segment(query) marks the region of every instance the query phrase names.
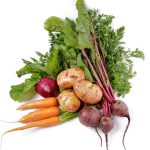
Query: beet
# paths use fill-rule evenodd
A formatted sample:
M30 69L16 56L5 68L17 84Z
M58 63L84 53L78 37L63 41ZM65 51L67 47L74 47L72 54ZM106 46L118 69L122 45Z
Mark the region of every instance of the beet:
M80 110L79 115L79 120L83 125L93 127L97 127L99 123L100 118L101 116L100 117L101 114L99 110L97 108L93 107L84 107L84 108Z
M114 122L112 117L108 116L103 116L100 121L100 124L99 125L102 130L105 134L108 134L108 131L109 133L114 126Z
M102 115L102 114L97 108L88 106L83 108L82 108L79 113L79 121L84 125L90 127L94 127L96 131L96 132L99 137L101 141L101 147L102 145L102 139L99 133L98 132L97 127L99 123L100 119Z
M37 93L46 98L46 97L50 97L54 96L55 92L58 90L58 86L55 80L52 80L51 78L45 77L47 78L41 78L38 83L37 82L36 89Z
M102 117L101 117L99 125L100 129L101 128L105 135L106 142L106 146L107 150L108 150L108 131L109 133L114 126L114 122L112 117L110 116L104 116Z
M125 129L123 136L122 142L125 149L126 149L124 141L125 137L126 134L130 124L130 117L127 105L122 101L121 100L117 100L112 104L111 109L112 114L122 117L126 117L128 119L128 123Z

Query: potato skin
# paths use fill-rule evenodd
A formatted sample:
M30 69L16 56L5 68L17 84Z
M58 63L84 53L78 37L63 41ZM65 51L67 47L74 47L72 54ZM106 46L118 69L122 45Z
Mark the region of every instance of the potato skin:
M61 92L57 98L59 103L63 110L70 112L74 112L78 110L80 106L80 101L78 97L77 97L73 91L74 90L65 90Z
M86 103L91 104L95 104L97 103L101 100L102 96L102 92L100 88L101 87L99 87L95 84L92 83L92 82L85 80L81 80L76 82L75 82L73 86L74 91L77 97Z
M72 88L74 83L77 81L84 79L85 79L85 75L83 70L81 68L77 67L78 68L72 68L62 71L57 77L57 83L60 88L65 89Z

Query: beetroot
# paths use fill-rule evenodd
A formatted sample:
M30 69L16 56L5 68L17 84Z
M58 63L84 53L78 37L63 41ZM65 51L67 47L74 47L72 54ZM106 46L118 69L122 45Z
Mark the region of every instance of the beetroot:
M124 132L122 142L125 149L126 149L124 142L125 136L130 124L130 117L127 105L122 101L121 100L117 100L112 104L111 109L112 114L122 117L126 117L128 119L128 123Z
M107 150L108 150L108 131L109 133L114 126L114 122L112 117L110 116L103 116L100 120L100 121L99 125L103 132L104 132L106 140L106 146Z
M109 134L107 133L111 131L110 130L114 127L114 122L112 117L107 116L103 116L100 121L100 124L99 125L102 130L105 134Z
M101 116L99 115L101 115L99 110L97 108L93 107L84 107L84 108L80 110L79 115L79 120L83 125L93 127L97 127L99 123L100 118Z
M96 132L98 135L101 141L101 147L102 145L102 139L99 133L98 132L97 127L99 123L100 119L102 115L101 113L97 108L88 106L80 110L79 115L79 121L84 125L90 127L94 127L96 131Z
M52 80L51 78L45 77L46 78L41 78L39 82L37 83L36 88L37 93L46 98L46 97L50 97L54 96L55 92L58 90L58 86L56 82L57 81Z

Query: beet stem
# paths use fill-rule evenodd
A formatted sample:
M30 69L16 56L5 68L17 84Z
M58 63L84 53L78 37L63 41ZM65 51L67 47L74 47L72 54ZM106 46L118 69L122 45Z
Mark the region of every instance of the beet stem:
M87 55L84 49L82 49L82 55L84 56L88 63L90 68L91 68L92 71L94 76L98 83L104 95L109 102L112 103L112 100L107 93L104 88L99 78L98 77L98 76L94 68Z
M100 62L102 66L103 72L104 70L104 75L110 86L110 91L112 95L113 101L115 100L114 92L113 91L109 78L107 73L106 68L105 58L102 50L100 46L97 41L95 34L94 37L94 42L96 46L96 50L100 59ZM100 50L100 51L102 54L102 58L101 60L101 56L99 52L99 48Z
M95 127L95 130L100 139L101 143L101 148L102 146L102 138L97 129L97 127Z
M103 112L105 117L106 115L107 117L108 111L107 113L107 109L104 103L102 105Z
M104 78L104 76L101 69L100 65L99 65L97 61L98 73L99 75L103 85L106 90L106 91L111 99L113 99L113 97L110 92L109 89L109 87L108 87L106 82Z
M105 134L106 145L106 149L109 150L108 147L108 134Z
M101 57L98 46L98 43L96 39L96 37L93 33L94 38L93 38L95 45L97 54L99 58L100 63L99 61L99 63L96 61L97 62L98 72L101 77L103 84L106 89L107 92L111 99L114 99L114 95L111 93L110 92L112 91L109 91L109 87L108 89L106 82L105 83L105 78L107 82L108 80L109 85L110 83L106 70L105 65L104 66L105 62L103 58L101 58ZM103 74L102 72L103 69ZM109 86L111 86L110 84Z
M130 116L129 115L127 115L123 117L126 117L128 119L128 123L124 132L122 142L124 149L126 150L125 143L124 144L125 137L129 127L130 123Z

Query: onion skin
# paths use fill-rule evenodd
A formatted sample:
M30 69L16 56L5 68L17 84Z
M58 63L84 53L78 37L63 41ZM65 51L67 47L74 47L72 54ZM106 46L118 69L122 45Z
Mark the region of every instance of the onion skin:
M37 82L36 89L37 93L43 97L45 97L45 98L54 96L55 92L58 90L58 86L56 81L51 79L52 78L45 77L47 78L41 78L38 83Z

